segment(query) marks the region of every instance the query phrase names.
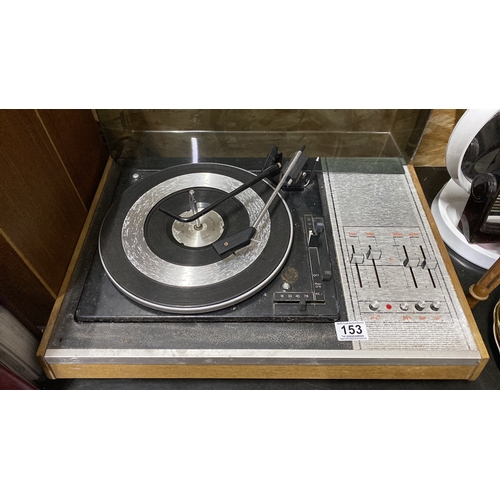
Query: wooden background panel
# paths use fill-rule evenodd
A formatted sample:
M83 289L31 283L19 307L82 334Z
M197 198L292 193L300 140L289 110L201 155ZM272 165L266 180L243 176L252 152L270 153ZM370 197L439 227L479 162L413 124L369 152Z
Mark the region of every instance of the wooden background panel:
M103 165L107 162L108 154L98 127L92 114L87 110L76 110L64 109L62 110L37 110L37 114L53 144L79 195L87 209L89 208L103 171Z
M192 153L192 137L198 140L200 158L235 158L239 157L264 159L272 146L278 145L285 157L297 150L300 145L307 145L306 153L316 156L378 157L389 152L388 145L389 141L394 144L389 133L384 134L360 133L353 134L337 133L277 132L269 132L264 135L260 133L248 133L236 135L233 133L195 132L188 134L178 134L174 132L167 132L159 134L143 132L134 132L121 155L121 159L143 157L168 157L189 158ZM398 155L399 151L395 148L391 154Z
M183 110L179 109L161 110L137 110L125 110L119 114L111 114L109 110L104 110L102 121L103 126L121 127L135 131L156 130L168 131L179 130L232 131L341 131L388 132L394 119L395 110L356 109L247 109ZM101 117L101 111L97 112Z
M19 308L19 304L23 309L22 314L35 325L44 326L54 303L55 297L48 288L43 285L42 281L38 278L29 265L16 250L1 229L0 232L0 291L2 295L9 297L9 301ZM22 307L26 304L30 307Z
M422 138L412 162L414 166L446 166L446 151L448 142L452 132L458 121L466 110L462 109L434 109L423 133Z
M387 135L391 134L400 151L381 148L372 156L377 156L390 153L394 155L404 154L407 160L412 157L431 110L393 109L304 109L278 109L192 110L141 110L96 110L111 154L115 158L124 150L124 157L132 157L141 154L135 142L138 133L151 131L149 140L150 146L156 141L176 146L177 142L167 133L176 131L211 132L218 132L219 138L222 134L231 135L233 141L251 141L253 136L259 135L262 141L269 140L271 135L285 132L289 138L294 134L303 134L309 144L315 137L323 135L358 133L368 134L383 133ZM335 143L327 144L327 149L318 150L313 154L321 156L334 149ZM365 156L364 151L359 154L355 150L347 156ZM161 151L153 148L147 152L162 155ZM153 131L163 131L168 134L153 134ZM343 151L328 155L347 154ZM268 132L264 137L261 132ZM202 137L210 137L206 133ZM280 142L280 149L284 149ZM256 152L250 156L257 156ZM348 138L343 142L352 140Z
M391 133L393 138L399 149L407 161L413 157L429 119L432 114L432 110L425 109L417 110L408 109L406 110L396 110L393 123L391 127Z
M0 198L2 202L2 209L0 213L0 226L50 287L53 292L57 293L87 212L34 110L4 110L0 115L4 132L4 141L0 150L0 162L3 172L0 188Z
M0 110L0 171L2 178L0 185L0 292L27 318L39 326L45 325L58 292L86 217L89 206L109 155L100 136L100 130L91 110Z

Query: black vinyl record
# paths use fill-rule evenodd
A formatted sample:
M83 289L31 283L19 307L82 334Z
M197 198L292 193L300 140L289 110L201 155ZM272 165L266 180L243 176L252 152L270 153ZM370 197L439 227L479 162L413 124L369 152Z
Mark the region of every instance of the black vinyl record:
M273 200L249 245L224 258L220 257L212 246L215 241L231 236L252 225L275 189L270 182L263 180L221 204L196 221L186 223L177 221L164 211L190 217L193 198L198 212L254 177L253 173L233 166L214 163L193 163L168 168L137 182L120 196L110 208L102 224L99 240L99 250L102 263L110 279L121 292L141 304L154 309L177 313L196 313L218 310L240 302L260 290L276 276L285 262L290 251L293 235L292 219L288 207L280 195Z

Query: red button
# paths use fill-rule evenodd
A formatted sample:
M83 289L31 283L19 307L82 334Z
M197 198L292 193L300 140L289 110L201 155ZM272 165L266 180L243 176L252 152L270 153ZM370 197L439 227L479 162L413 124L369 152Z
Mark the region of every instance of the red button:
M392 309L392 305L390 304L386 304L386 308L387 310L391 310Z

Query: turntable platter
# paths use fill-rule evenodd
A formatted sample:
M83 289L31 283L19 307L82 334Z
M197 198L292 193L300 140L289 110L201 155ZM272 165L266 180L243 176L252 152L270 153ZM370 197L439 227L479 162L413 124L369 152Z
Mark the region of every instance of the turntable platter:
M293 226L290 211L281 196L276 197L262 219L250 244L222 259L211 245L219 239L229 237L253 224L273 192L272 184L264 180L243 191L192 222L181 222L167 215L162 209L184 216L190 216L208 206L254 177L253 173L233 166L214 163L196 163L168 168L139 181L120 196L109 209L102 226L99 239L99 252L104 269L115 286L131 299L150 308L177 313L194 313L218 310L237 303L253 295L271 281L281 269L290 251L293 234Z

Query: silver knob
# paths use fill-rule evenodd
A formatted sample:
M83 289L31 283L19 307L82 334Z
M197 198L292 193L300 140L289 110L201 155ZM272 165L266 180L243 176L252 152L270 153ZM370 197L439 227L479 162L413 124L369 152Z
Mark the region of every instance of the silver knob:
M423 311L425 307L425 301L420 301L415 304L415 308L419 311Z
M380 304L376 299L369 304L369 308L373 311L379 310L378 309L380 305Z
M409 307L409 304L406 302L400 304L400 309L403 311L408 311Z
M438 311L440 309L441 305L439 301L434 301L430 306L433 311Z

